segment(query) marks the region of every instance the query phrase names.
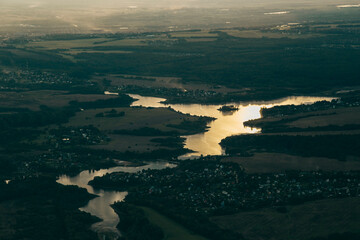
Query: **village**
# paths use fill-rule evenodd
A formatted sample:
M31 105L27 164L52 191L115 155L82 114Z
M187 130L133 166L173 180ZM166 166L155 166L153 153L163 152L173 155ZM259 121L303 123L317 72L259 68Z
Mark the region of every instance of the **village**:
M14 72L9 72L4 74L0 74L0 82L2 82L10 84L28 84L32 85L45 84L53 85L58 84L72 84L74 80L74 79L67 74L65 73L57 73L41 71L21 70L22 71Z
M47 135L40 137L40 141L44 141L40 148L42 151L24 154L19 154L10 164L8 173L12 174L10 179L38 177L46 172L48 175L57 176L64 173L75 174L85 169L91 169L100 168L104 164L109 167L114 166L115 163L110 153L106 153L94 150L92 151L85 146L108 143L106 142L110 141L109 137L103 134L96 128L92 126L86 126L77 128L69 127L63 127L56 129L51 129Z
M100 178L96 178L89 184L99 188L109 188L121 190L126 190L130 192L127 198L128 202L136 201L136 203L146 205L152 202L162 203L164 207L177 205L187 211L208 215L218 215L245 210L251 210L266 207L277 207L286 205L299 204L307 201L332 198L340 198L360 196L360 172L326 172L318 171L304 172L300 171L277 173L255 174L246 174L239 165L232 163L223 163L216 161L209 161L194 160L181 162L178 167L161 170L144 170L135 174L123 173L112 173Z

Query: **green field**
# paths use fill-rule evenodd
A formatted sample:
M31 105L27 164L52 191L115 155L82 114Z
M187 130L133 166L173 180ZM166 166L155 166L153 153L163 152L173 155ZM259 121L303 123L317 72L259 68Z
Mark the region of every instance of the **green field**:
M163 231L165 236L164 240L205 240L207 239L199 235L196 235L192 233L182 226L170 219L165 216L160 214L154 210L150 208L144 207L140 207L145 213L146 216L150 222L162 228Z
M327 236L331 234L348 232L359 233L360 219L360 198L348 198L346 199L331 199L311 202L295 206L287 206L287 213L281 213L272 208L268 208L252 211L239 213L234 215L215 217L211 219L221 227L242 233L246 240L256 240L260 239L267 240L287 240L291 239L302 240L307 240L314 237Z
M87 110L77 113L75 117L71 118L69 121L68 126L82 126L91 124L103 131L108 131L126 129L138 129L144 127L150 127L158 129L164 131L171 131L178 130L165 125L172 124L180 124L184 119L188 120L193 121L199 118L194 116L189 116L164 108L147 109L145 108L114 108L118 112L125 112L125 116L116 118L95 117L96 114L112 110L112 108L103 108L101 109ZM180 131L181 133L185 133L185 131Z

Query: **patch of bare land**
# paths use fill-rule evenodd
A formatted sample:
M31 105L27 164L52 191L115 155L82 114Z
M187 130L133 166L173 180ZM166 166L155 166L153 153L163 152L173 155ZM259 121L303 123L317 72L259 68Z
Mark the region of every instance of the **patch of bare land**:
M243 157L237 156L227 157L222 160L225 162L235 162L244 167L245 171L249 173L259 173L278 172L282 172L291 170L312 171L320 170L327 171L343 171L360 170L360 162L351 160L345 161L339 161L335 159L315 157L304 157L280 153L257 153L250 157Z
M359 233L360 217L360 198L348 198L346 199L333 199L316 201L294 206L286 206L286 213L281 213L272 208L266 208L253 211L243 212L233 215L214 217L211 220L222 228L229 229L242 233L245 239L254 240L286 240L290 239L305 240L320 236L325 237L331 234L349 232Z

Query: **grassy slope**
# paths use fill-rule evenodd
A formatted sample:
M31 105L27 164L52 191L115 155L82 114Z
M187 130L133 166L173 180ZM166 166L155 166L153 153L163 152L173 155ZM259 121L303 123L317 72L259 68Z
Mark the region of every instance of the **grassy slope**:
M300 240L307 240L313 237L320 236L326 236L333 233L354 232L359 232L360 220L360 198L348 198L346 199L333 199L310 202L302 205L294 206L288 206L288 213L280 213L273 209L267 208L254 211L239 213L234 215L215 217L211 219L221 227L237 231L243 234L246 239L253 240L257 239L268 240L272 239L281 240L295 239Z
M203 237L198 235L193 234L185 228L172 220L160 214L154 210L150 208L144 207L140 207L145 213L146 217L148 218L150 222L156 225L161 227L164 232L165 236L165 240L185 240L183 239L190 240L205 240L207 239Z

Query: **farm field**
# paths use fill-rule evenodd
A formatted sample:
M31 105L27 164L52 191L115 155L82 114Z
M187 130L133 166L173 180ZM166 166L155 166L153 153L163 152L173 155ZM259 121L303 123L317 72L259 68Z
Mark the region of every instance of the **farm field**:
M283 240L291 239L306 240L316 237L324 237L336 233L341 233L348 232L359 233L359 228L360 220L359 216L360 212L360 198L348 198L346 199L331 199L311 202L295 206L286 206L286 213L280 213L272 208L267 208L258 210L239 213L234 215L214 217L211 220L220 226L220 227L233 230L243 234L246 239L253 240L259 240L261 239L268 240L272 239Z
M255 153L254 156L248 157L233 156L224 158L222 161L227 162L233 162L237 163L244 168L246 172L251 173L281 172L290 171L315 171L319 170L326 171L343 171L360 170L360 162L352 160L344 161L339 161L335 159L314 157L303 157L299 156L280 153L264 153Z
M179 224L170 219L154 210L150 208L146 207L138 207L140 208L144 211L146 216L150 222L162 228L164 232L165 237L164 240L181 240L185 239L190 240L205 240L207 239L203 237L192 233L188 230Z

